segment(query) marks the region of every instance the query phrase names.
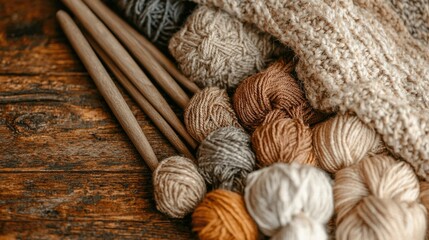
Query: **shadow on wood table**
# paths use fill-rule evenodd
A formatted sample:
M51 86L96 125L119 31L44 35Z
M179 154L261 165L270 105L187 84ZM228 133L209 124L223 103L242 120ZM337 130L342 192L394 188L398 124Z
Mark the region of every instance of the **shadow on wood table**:
M86 239L90 238L109 239L193 239L189 217L183 220L172 220L157 211L153 199L150 172L97 91L93 83L62 33L55 19L57 9L66 9L56 0L24 0L16 1L0 0L0 239ZM126 98L159 158L164 158L175 154L174 150L154 127L135 104L128 97Z

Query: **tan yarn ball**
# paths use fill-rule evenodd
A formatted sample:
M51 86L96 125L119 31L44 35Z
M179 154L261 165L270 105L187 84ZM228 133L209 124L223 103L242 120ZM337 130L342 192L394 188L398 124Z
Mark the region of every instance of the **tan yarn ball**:
M426 231L426 211L423 205L419 201L419 183L417 178L411 167L407 163L398 161L387 155L378 155L366 158L357 164L344 169L337 172L335 177L334 194L334 199L336 215L336 239L340 240L353 239L377 240L408 239L418 240L424 239Z
M178 156L174 156L161 161L153 173L153 177L154 197L156 202L156 206L159 211L173 218L182 218L193 211L203 198L206 192L206 185L195 164L190 160L186 158Z
M192 220L193 230L198 233L199 239L204 240L226 240L231 239L250 240L254 240L258 239L258 229L255 223L248 213L245 206L243 198L241 195L227 190L217 189L207 194L203 201L198 206L192 216Z
M223 127L232 126L240 128L236 115L232 107L229 96L227 95L226 90L215 87L209 87L194 95L190 101L184 112L184 120L186 128L192 137L199 142L203 141L209 134L218 129Z
M344 168L352 165L358 162L368 155L369 152L374 149L378 149L377 145L381 143L380 139L376 132L361 121L356 116L339 114L334 117L326 121L316 125L313 130L313 144L315 153L321 168L329 172L334 173Z
M268 63L285 52L285 47L279 44L269 35L259 32L252 24L245 24L223 11L213 8L205 6L200 6L188 18L181 30L174 35L170 41L169 46L169 50L178 63L182 71L190 80L195 82L201 87L215 86L231 90L235 89L238 84L247 77L265 68Z
M295 119L285 118L286 119L281 119L262 125L255 130L252 135L252 144L256 157L258 165L264 167L272 164L276 162L280 162L289 163L293 162L303 164L317 165L317 162L313 152L312 139L312 134L311 129L300 120Z

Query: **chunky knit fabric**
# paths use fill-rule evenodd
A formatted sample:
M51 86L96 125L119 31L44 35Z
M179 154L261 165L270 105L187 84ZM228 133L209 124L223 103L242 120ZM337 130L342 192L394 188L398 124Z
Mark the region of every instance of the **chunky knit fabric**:
M275 0L195 0L199 3L217 6L244 21L254 23L261 29L269 33L294 50L299 60L296 70L305 87L308 99L315 108L326 111L354 112L364 122L380 133L388 146L410 163L415 169L418 175L429 181L429 44L426 40L428 21L415 24L413 18L401 12L402 8L409 9L417 19L424 19L427 14L412 9L412 0L408 3L404 0L399 5L393 0L300 0L293 1ZM419 1L424 4L424 0Z

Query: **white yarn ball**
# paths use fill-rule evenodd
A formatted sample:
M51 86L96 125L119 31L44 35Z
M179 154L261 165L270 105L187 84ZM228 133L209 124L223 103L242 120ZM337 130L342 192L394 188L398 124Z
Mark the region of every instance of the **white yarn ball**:
M333 213L334 206L333 201L333 193L331 179L322 171L316 168L305 165L277 163L249 174L245 191L245 200L248 211L255 221L262 232L273 239L286 239L291 240L300 239L316 239L320 240L327 239L327 234L324 226L330 219Z

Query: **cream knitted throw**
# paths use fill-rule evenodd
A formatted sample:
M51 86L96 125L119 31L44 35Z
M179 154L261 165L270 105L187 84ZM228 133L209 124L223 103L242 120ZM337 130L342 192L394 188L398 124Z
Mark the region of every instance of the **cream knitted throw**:
M296 70L305 87L309 100L315 108L327 111L354 112L360 119L380 133L388 146L413 166L419 176L429 180L429 86L428 11L427 0L389 0L224 0L194 0L199 3L219 7L242 20L253 23L262 30L269 33L294 50L299 59ZM421 5L421 9L415 9L414 5Z

